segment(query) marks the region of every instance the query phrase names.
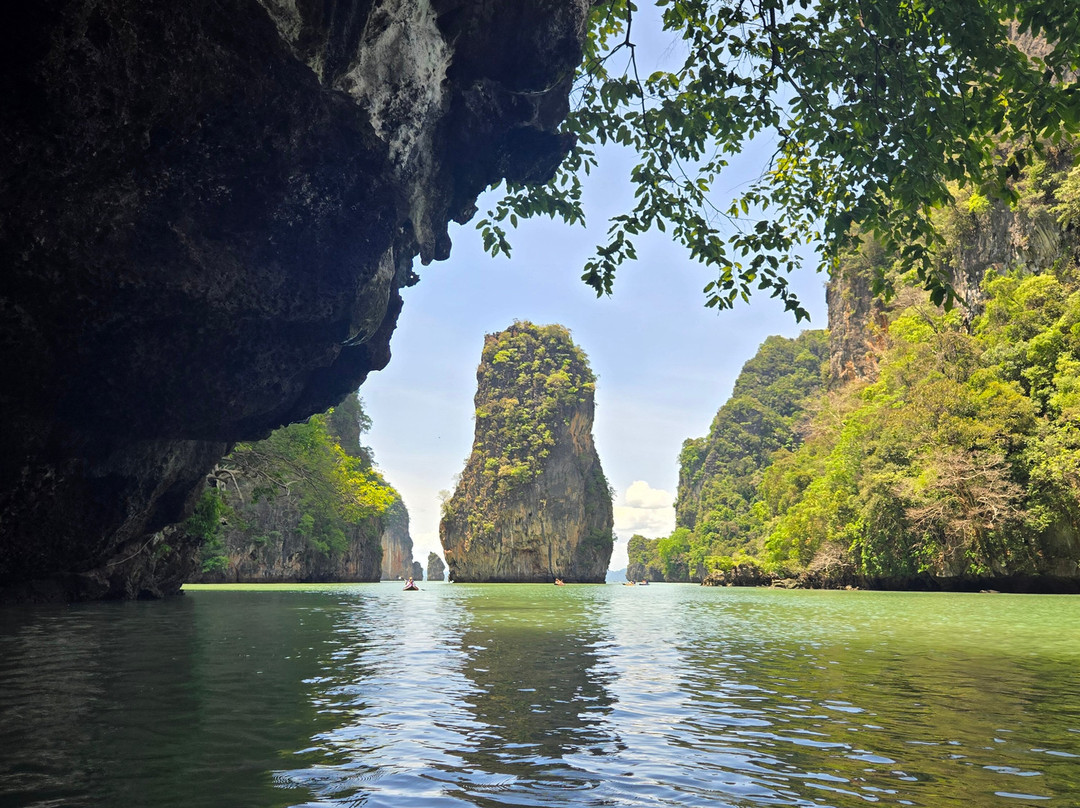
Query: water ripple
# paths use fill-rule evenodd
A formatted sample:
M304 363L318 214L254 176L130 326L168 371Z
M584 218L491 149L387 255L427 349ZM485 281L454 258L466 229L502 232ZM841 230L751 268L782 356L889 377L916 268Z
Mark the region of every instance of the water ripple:
M693 587L490 587L430 584L405 599L395 584L238 592L198 591L173 604L90 605L68 609L0 612L0 806L261 806L666 806L722 808L893 805L976 808L1030 804L1071 807L1080 788L1080 687L1080 600L883 593L829 593L711 590Z

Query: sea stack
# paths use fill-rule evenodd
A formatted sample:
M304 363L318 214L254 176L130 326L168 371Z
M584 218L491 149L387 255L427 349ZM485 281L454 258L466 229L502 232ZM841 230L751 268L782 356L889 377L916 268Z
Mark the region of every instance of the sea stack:
M454 495L444 503L440 535L451 580L461 582L603 582L612 550L613 516L611 494L592 439L595 379L584 353L573 343L569 330L560 325L537 326L529 322L517 322L503 332L487 335L477 375L476 423L473 447Z
M443 561L435 552L430 552L428 556L427 565L427 581L445 581L445 566Z

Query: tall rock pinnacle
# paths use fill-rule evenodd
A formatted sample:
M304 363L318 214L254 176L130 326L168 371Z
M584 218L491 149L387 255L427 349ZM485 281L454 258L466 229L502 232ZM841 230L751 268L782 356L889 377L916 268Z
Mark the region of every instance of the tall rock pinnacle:
M568 582L603 582L612 550L612 499L592 438L595 378L582 351L572 342L569 331L561 325L540 326L520 321L503 332L487 336L477 376L476 425L473 449L454 495L445 503L440 533L451 580L462 582L551 582L558 578Z

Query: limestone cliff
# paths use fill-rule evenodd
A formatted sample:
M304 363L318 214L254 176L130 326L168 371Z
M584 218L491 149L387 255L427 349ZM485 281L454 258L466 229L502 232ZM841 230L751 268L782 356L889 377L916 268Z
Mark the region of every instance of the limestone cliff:
M380 540L382 551L380 578L384 580L393 580L406 578L412 574L413 559L412 555L413 543L409 531L409 515L402 500L398 498L390 506L381 519L382 527Z
M359 435L371 424L354 393L330 412L275 431L266 440L240 445L217 465L207 480L210 486L185 529L206 539L201 552L201 572L191 580L202 582L255 582L374 581L379 579L383 537L392 526L407 525L408 515L398 494L373 467L369 450L359 444Z
M378 514L346 523L343 527L339 545L333 546L314 540L305 526L302 507L296 498L286 495L254 499L255 481L242 479L237 489L230 489L229 508L224 515L218 541L211 545L220 555L210 558L206 567L191 578L191 582L212 583L368 582L379 580L383 518Z
M0 33L0 206L0 423L0 597L129 597L174 592L192 566L197 541L157 532L189 514L205 474L235 441L261 438L273 428L324 410L386 364L403 286L415 282L411 259L443 259L450 249L446 223L469 219L478 192L503 177L527 183L548 179L570 144L559 132L580 49L589 0L328 0L42 0L9 9Z
M427 566L427 574L426 576L428 581L445 581L445 566L443 561L436 553L432 552L428 555Z
M958 305L967 324L983 312L985 301L983 282L988 273L1021 272L1032 274L1044 273L1073 255L1078 247L1076 227L1062 227L1071 215L1067 202L1059 198L1058 188L1071 170L1075 175L1074 158L1068 149L1051 150L1046 159L1029 170L1013 185L1019 199L1014 206L981 197L967 189L957 190L956 205L939 213L937 222L945 238L936 255L937 271L951 280L958 297ZM868 238L851 254L844 256L828 283L826 292L830 338L830 383L834 388L855 380L874 380L880 357L886 349L889 314L911 304L921 294L899 282L892 267L895 257ZM875 275L894 282L896 297L887 301L872 291Z
M760 521L752 506L762 473L776 450L797 448L801 440L798 430L807 400L822 391L825 378L823 368L828 358L828 332L813 329L792 340L775 335L766 339L754 357L744 365L735 383L731 398L717 411L707 436L685 440L681 453L676 515L677 526L692 531L694 542L710 547L715 554L733 554L752 544L761 532ZM689 568L676 573L665 569L665 577L671 580L700 579L705 570Z
M939 256L943 272L952 280L962 304L967 322L982 312L985 301L984 279L989 272L1020 271L1035 274L1047 271L1062 259L1075 245L1075 234L1065 232L1052 208L1058 180L1050 179L1058 172L1068 169L1074 158L1069 150L1060 150L1049 153L1049 162L1040 164L1035 172L1030 171L1013 186L1019 197L1017 204L1011 205L979 196L966 189L958 193L955 206L944 214L946 243Z
M568 330L559 325L539 326L520 321L501 333L486 336L478 377L474 446L453 496L445 504L439 531L451 580L461 582L551 582L557 577L569 582L603 582L611 554L613 521L611 495L592 440L595 378L582 351L573 344Z
M412 539L409 532L409 514L402 499L395 493L394 499L379 519L381 558L379 579L397 579L407 577L412 565ZM374 463L369 447L361 445L361 436L371 428L371 422L363 409L362 399L357 395L352 395L332 410L328 418L328 428L342 450L352 456L361 458L368 467Z
M877 372L878 358L884 349L887 326L888 305L882 296L873 294L872 285L874 273L887 271L888 258L878 244L868 240L857 254L846 257L832 274L826 286L826 296L829 330L829 385L835 387L857 380L874 378Z

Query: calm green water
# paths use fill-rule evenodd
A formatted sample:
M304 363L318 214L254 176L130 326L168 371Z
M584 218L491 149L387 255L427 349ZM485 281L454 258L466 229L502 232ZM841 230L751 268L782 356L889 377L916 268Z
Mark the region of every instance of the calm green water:
M404 593L396 583L357 586L195 590L174 601L0 610L0 806L707 806L1080 806L1080 597L708 589L692 586L482 586L427 584L422 592Z

